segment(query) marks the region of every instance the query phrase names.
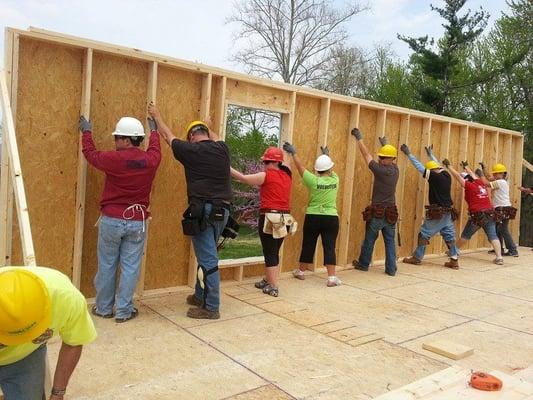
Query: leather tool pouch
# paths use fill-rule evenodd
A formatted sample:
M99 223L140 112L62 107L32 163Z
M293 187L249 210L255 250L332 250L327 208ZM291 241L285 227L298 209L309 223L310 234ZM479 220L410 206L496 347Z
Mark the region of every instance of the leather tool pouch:
M185 235L192 236L199 234L207 228L207 221L204 215L204 208L205 202L198 200L193 200L183 214L182 225L183 232Z
M425 215L426 219L431 220L439 220L443 217L444 213L444 211L442 207L429 205L430 206L425 206L426 211Z
M451 217L452 221L454 221L458 219L459 218L459 214L458 210L457 210L453 207L451 207L451 209L450 214L451 212Z
M470 218L474 224L475 224L480 227L482 227L489 222L490 218L489 214L483 211L478 212L470 213Z
M513 207L509 206L508 207L504 207L504 214L506 219L510 219L511 220L515 219L517 213L517 209Z
M399 214L396 206L390 206L385 209L385 218L388 224L395 224L398 220Z
M371 220L372 218L372 206L367 206L363 212L362 213L363 221L367 222Z
M372 207L373 209L373 217L379 219L384 218L385 216L386 209L384 206L376 205Z

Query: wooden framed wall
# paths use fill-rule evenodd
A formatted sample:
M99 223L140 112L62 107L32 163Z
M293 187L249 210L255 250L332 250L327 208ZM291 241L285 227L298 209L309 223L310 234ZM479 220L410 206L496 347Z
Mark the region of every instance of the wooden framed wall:
M311 170L321 145L328 145L342 183L337 202L341 226L337 247L339 264L346 265L358 256L364 233L361 212L370 201L372 189L372 176L359 154L354 139L349 133L352 127L359 126L369 150L375 153L379 147L378 137L386 135L395 147L405 142L423 163L427 161L423 147L432 143L438 158L448 157L457 168L460 160L468 159L473 166L483 159L486 163L503 162L509 167L512 187L520 184L523 137L517 132L262 79L127 48L36 29L25 31L8 28L6 32L6 46L11 54L6 59L6 69L18 74L8 74L8 86L14 89L12 100L21 162L25 177L29 211L31 216L37 263L54 267L69 275L88 297L93 295L92 280L96 270L96 250L98 206L103 183L103 174L86 165L79 148L78 117L80 113L90 117L93 123L95 141L99 149L113 149L111 133L120 116L131 115L145 122L147 102L155 101L173 132L183 139L185 127L190 120L209 117L212 127L224 135L227 104L231 104L274 111L282 113L282 140L293 141L304 164ZM167 145L162 143L163 159L155 180L151 200L152 219L149 224L141 281L137 292L194 284L195 265L189 239L182 235L180 221L186 203L184 169L174 160ZM397 160L401 173L397 191L397 202L401 210L399 256L408 256L414 248L427 194L427 185L401 152ZM11 228L8 222L9 207L2 207L0 214L1 229L0 254L12 261L21 260L16 220ZM302 236L301 229L295 236L287 238L283 247L282 270L287 271L295 267L298 261ZM292 197L292 214L303 224L308 193L295 173ZM237 261L224 264L223 277L238 280L260 271L260 265ZM462 190L454 183L453 198L462 215L456 224L459 231L464 225L467 210L462 201ZM439 238L434 238L427 252L439 254L445 249ZM384 248L379 239L373 259L378 260L384 258ZM486 242L479 236L470 243L471 249L485 246ZM514 206L519 207L520 195L512 192ZM518 233L518 220L512 223L514 238ZM0 195L8 199L6 185Z

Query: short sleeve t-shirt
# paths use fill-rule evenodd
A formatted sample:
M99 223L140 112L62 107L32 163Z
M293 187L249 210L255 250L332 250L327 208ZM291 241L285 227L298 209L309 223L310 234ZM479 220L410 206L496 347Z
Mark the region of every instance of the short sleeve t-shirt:
M472 182L465 180L465 184L464 188L465 192L465 199L468 205L469 212L477 212L494 208L493 207L490 198L489 193L485 185L481 179L476 179Z
M0 365L12 364L26 357L50 339L54 335L58 333L64 343L73 346L88 344L96 339L97 334L92 320L88 312L85 298L73 285L68 277L56 270L42 267L3 267L7 269L25 268L33 273L43 280L50 296L52 317L48 333L39 343L26 343L21 345L0 347Z
M306 214L321 215L326 215L337 216L338 214L336 206L336 201L339 183L339 177L334 173L328 175L318 176L305 169L303 176L304 185L308 188L310 196Z
M509 186L508 182L504 179L497 179L499 180L491 181L490 185L492 189L492 200L494 207L510 207L511 205L509 193Z
M374 181L372 195L372 204L395 205L395 195L396 185L399 178L399 170L396 164L384 165L372 160L368 165L374 176Z
M217 141L207 140L193 143L176 139L174 139L171 145L174 157L184 165L187 187L187 194L189 198L195 198L207 200L211 199L231 201L232 197L231 179L230 172L230 154L228 146L222 141Z
M429 183L429 203L438 205L442 207L450 207L454 204L451 198L451 178L450 174L446 171L437 172L434 170L426 170L426 173L429 173L428 181Z

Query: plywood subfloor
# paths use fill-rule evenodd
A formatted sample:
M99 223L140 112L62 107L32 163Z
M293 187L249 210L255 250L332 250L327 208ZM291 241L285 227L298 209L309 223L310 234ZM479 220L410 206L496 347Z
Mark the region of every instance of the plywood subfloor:
M96 319L99 337L94 344L87 346L69 387L69 399L342 399L371 399L453 366L462 369L498 370L511 375L533 364L533 251L520 247L520 258L506 258L503 267L492 264L490 255L483 252L466 254L460 259L461 269L455 271L442 268L443 258L432 258L417 266L398 263L399 273L395 278L384 275L382 266L372 267L369 272L345 270L338 273L344 285L327 289L324 273L309 274L304 281L292 279L287 273L280 282L280 297L276 298L260 294L251 281L224 285L220 321L192 320L185 317L187 289L139 301L140 317L120 326L109 320ZM474 355L454 361L422 349L422 342L445 339L474 348ZM55 365L59 344L57 338L50 346L51 365Z

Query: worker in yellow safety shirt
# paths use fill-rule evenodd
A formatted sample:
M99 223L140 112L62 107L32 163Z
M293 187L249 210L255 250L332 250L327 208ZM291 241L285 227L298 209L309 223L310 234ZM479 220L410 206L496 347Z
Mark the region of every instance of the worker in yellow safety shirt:
M0 272L0 387L6 400L63 400L69 380L81 356L82 346L95 340L97 334L91 318L88 312L85 298L74 286L68 277L56 270L42 267L1 267ZM62 343L56 366L51 393L45 395L44 383L45 379L47 342L56 332L60 336Z

